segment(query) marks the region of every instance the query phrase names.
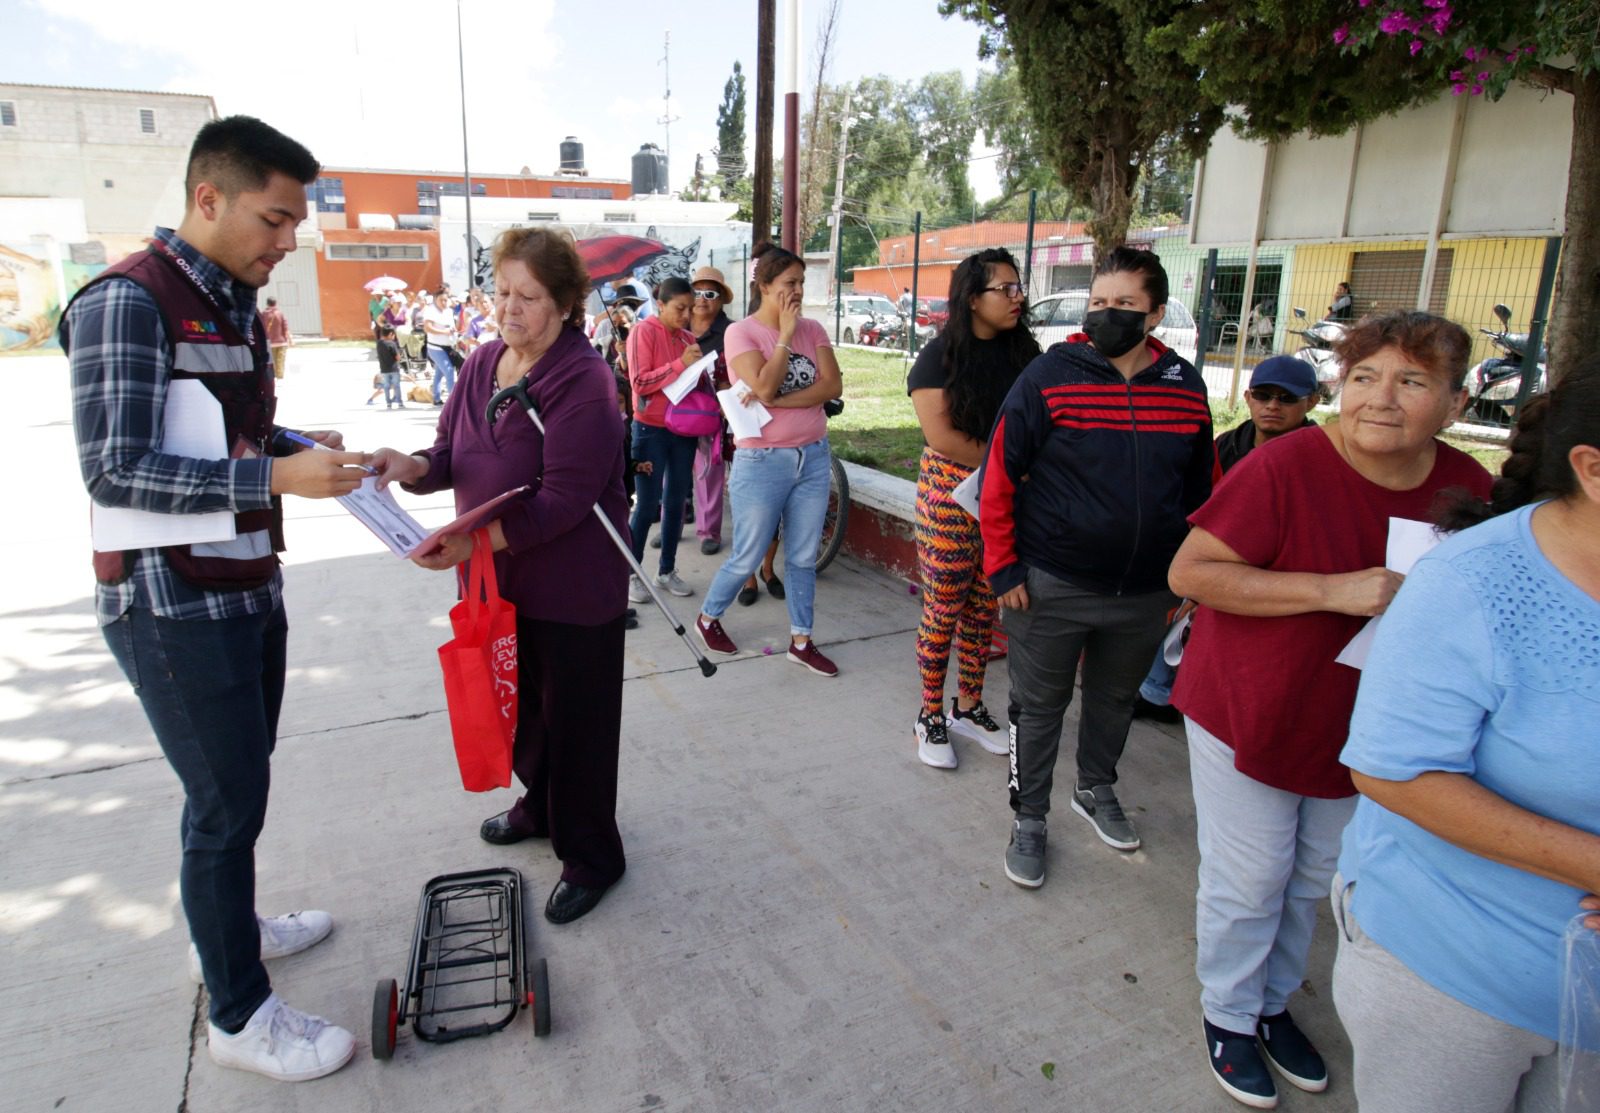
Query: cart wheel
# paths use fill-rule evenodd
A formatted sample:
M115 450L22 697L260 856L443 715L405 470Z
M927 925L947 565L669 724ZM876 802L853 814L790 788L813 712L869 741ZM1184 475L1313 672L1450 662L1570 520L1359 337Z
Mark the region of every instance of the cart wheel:
M551 1029L551 1018L547 964L547 960L541 957L534 962L531 968L529 996L530 994L534 1023L534 1036L541 1038L548 1036Z
M375 1059L390 1060L394 1054L398 1016L398 994L396 981L392 979L381 979L377 984L374 996L372 1015L372 1053Z

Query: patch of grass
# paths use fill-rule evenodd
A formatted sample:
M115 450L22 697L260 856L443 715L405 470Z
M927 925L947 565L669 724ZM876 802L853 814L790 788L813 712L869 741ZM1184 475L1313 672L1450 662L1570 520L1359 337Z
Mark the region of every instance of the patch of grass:
M922 434L905 386L910 364L903 355L847 350L836 352L843 378L845 411L829 422L829 436L834 452L844 459L903 478L916 480L923 443Z

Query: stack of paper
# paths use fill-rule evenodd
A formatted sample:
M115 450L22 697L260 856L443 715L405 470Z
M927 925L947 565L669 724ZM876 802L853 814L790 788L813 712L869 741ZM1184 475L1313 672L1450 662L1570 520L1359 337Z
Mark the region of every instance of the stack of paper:
M773 418L770 412L761 402L754 400L752 388L742 380L736 379L730 388L717 392L717 398L735 439L759 437L762 429Z

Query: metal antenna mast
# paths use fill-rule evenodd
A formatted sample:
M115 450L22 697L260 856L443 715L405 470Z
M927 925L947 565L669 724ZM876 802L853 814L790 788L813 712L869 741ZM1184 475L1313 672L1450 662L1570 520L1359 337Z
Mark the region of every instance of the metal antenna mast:
M665 32L663 56L659 63L663 66L664 91L663 102L663 114L657 121L664 127L665 139L664 149L670 169L671 159L670 125L681 117L671 115L670 102L671 93L670 86L670 30Z

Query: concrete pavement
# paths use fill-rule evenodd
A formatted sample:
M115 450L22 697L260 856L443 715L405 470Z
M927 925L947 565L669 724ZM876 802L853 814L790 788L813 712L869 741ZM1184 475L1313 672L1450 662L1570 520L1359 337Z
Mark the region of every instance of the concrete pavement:
M257 852L261 911L326 907L339 925L326 943L269 967L283 998L357 1032L356 1061L328 1079L292 1086L214 1067L204 1051L204 994L186 980L186 935L176 888L180 791L93 622L86 505L73 454L63 359L0 359L8 389L0 456L12 481L0 565L0 1109L24 1111L461 1110L1237 1110L1206 1070L1193 968L1194 820L1181 732L1135 723L1119 791L1144 833L1145 849L1125 856L1102 846L1062 799L1052 818L1049 883L1036 893L1011 885L1000 868L1009 822L1002 759L958 743L962 768L946 774L918 764L910 729L919 701L912 646L919 605L904 583L843 559L819 580L817 637L843 673L827 681L783 661L787 617L769 596L724 620L745 652L707 681L659 616L648 610L628 643L620 811L630 870L593 915L560 929L537 920L536 949L549 960L555 1031L537 1042L526 1017L493 1037L435 1047L403 1030L393 1063L370 1058L368 1018L375 979L403 976L420 886L439 872L515 865L541 904L559 868L543 842L496 849L476 838L477 823L514 800L509 790L474 797L458 787L434 648L445 639L452 581L393 558L335 503L290 500L285 580L291 631L289 677L267 826ZM355 448L428 443L435 411L364 406L374 365L360 349L294 350L278 413L285 424L340 428ZM1327 989L1333 934L1325 915L1296 1014L1334 1065L1328 1094L1284 1093L1283 1110L1350 1111L1349 1054ZM717 563L688 544L678 562L697 597L672 602L687 622ZM447 497L408 502L425 524L449 519ZM1005 664L992 667L989 703L1004 707Z

